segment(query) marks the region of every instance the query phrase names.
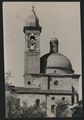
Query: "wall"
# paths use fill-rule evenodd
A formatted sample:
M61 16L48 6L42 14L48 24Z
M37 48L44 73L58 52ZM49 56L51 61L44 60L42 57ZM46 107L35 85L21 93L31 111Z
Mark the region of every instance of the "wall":
M63 95L49 95L47 98L47 116L50 117L56 117L56 109L57 103L63 98L61 97L65 97L65 98L69 103L70 105L71 103L71 96L65 95L67 96ZM55 114L51 113L51 105L55 105L55 113L53 113ZM56 99L52 100L53 96L55 98Z
M35 103L36 99L40 99L40 103L45 102L45 95L39 95L35 94L37 95L33 94L18 94L17 98L20 98L20 104L22 107L24 100L26 102L28 107L31 106L35 105Z
M50 90L72 90L72 85L73 83L72 78L64 77L52 77L50 83ZM56 80L58 83L57 85L53 84L55 83Z
M51 76L50 79L50 90L71 90L72 92L72 86L74 86L74 87L78 92L79 90L79 79L70 77L66 76L68 77L63 77ZM37 75L33 76L35 75L27 75L29 76L25 76L25 86L27 87L31 87L32 89L32 87L36 88L40 88L42 90L47 90L48 88L48 76L43 76ZM28 81L31 81L31 84L29 85L28 86ZM54 83L59 82L56 84Z
M47 90L47 83L48 77L47 76L43 76L35 75L36 76L32 75L26 75L25 78L24 82L25 86L25 87L32 88L41 88L41 90ZM32 83L28 85L28 81L29 81L31 82Z
M78 78L73 78L73 85L76 91L79 92L79 84L80 82Z
M68 70L63 70L55 68L46 68L46 73L51 73L55 74L53 73L61 75L59 74L63 75L61 74L67 74L71 72Z
M62 101L62 97L66 97L64 98L69 102L67 103L71 104L71 96L65 95L67 96L63 95L48 95L46 99L46 95L41 95L35 94L37 95L33 94L19 94L18 93L17 98L20 98L20 105L23 106L23 102L25 101L26 102L28 107L31 106L35 105L35 103L36 99L40 99L40 103L43 103L44 102L46 106L47 104L47 109L46 107L45 109L46 115L47 113L47 117L55 117L56 115L56 108L57 104L61 99ZM55 114L51 113L51 106L54 105L55 105L55 113L53 113ZM52 99L54 96L54 100ZM46 108L47 110L47 112L46 112Z

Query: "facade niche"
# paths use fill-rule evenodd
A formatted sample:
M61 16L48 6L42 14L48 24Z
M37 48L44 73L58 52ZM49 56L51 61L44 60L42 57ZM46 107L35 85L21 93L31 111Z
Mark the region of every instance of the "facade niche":
M38 108L40 105L40 99L36 99L36 102L35 103Z
M51 113L55 113L55 105L51 105Z

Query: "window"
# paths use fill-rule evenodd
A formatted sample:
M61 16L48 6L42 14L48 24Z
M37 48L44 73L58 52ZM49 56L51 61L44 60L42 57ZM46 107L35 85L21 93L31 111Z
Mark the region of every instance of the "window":
M28 85L32 84L30 83L32 82L28 81Z
M62 97L62 100L65 100L65 97Z
M67 107L68 103L69 105L68 99L67 99L64 97L62 97L61 103L66 105L64 107L64 108Z
M54 85L58 86L58 81L56 81L58 80L54 81Z
M35 41L35 36L30 36L30 39L34 39Z
M39 107L40 103L40 99L36 99L36 106Z
M53 100L55 100L55 97L50 98Z
M55 113L55 105L52 105L51 108L51 113Z
M35 45L36 43L35 36L31 36L30 39L30 50L35 50Z

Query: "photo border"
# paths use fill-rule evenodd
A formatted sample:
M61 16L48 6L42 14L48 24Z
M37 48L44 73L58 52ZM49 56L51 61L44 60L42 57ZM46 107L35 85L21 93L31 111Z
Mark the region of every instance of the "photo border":
M84 0L55 0L49 1L45 0L47 1L43 0L42 1L40 0L41 1L33 0L28 0L22 1L24 0L20 1L22 0L4 0L0 1L0 119L3 120L7 119L7 120L9 119L10 120L14 118L5 118L5 88L4 73L4 44L3 29L3 2L80 2L80 6L81 10L80 8L81 16L80 15L81 23L81 46L82 44L81 52L82 62L81 60L82 66L82 101L84 101L83 88L84 82L83 84L84 72L84 67L83 63L84 59L83 55L84 47L84 41L83 43L84 37L84 31L83 33L84 29ZM37 120L42 119L42 120L45 119L55 119L59 120L62 119L67 120L65 119L69 120L69 119L73 120L71 119L76 120L74 119L82 120L83 118L84 117L78 118L69 118L65 117L67 118L17 118L14 120L18 120L20 119L25 120L32 119L30 120L37 119L35 120L39 119ZM84 103L83 104L84 106Z

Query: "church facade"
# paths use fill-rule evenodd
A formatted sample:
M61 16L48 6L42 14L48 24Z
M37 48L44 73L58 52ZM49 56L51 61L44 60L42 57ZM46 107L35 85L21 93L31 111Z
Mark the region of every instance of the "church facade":
M78 74L74 74L74 69L73 71L72 65L69 59L65 56L60 53L59 52L59 42L57 38L55 37L51 38L50 43L50 52L44 55L40 58L40 35L42 31L42 28L39 23L39 20L34 10L34 7L32 7L32 12L28 17L26 24L23 29L23 31L25 35L25 42L24 61L24 86L22 87L15 87L11 89L15 91L14 92L15 96L20 99L20 105L22 106L24 101L26 101L28 107L36 104L38 107L42 107L43 108L44 103L45 105L45 109L47 118L48 117L56 117L56 109L57 105L60 101L64 101L62 102L65 103L65 101L70 105L72 105L78 102L79 98L78 90L79 86L79 79L80 75Z

